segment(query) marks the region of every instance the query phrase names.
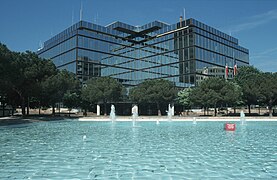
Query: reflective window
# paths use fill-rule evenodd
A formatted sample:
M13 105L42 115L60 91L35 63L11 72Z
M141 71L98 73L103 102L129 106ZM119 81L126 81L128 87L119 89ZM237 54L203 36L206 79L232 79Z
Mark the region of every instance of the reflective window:
M80 79L84 80L94 76L110 76L116 78L125 85L135 85L146 79L153 78L161 78L168 79L175 82L179 86L185 87L185 86L197 83L211 75L220 77L224 75L224 68L226 64L232 68L236 62L238 66L247 65L249 61L249 54L248 50L240 46L237 39L193 19L188 19L187 23L197 25L181 31L167 34L162 34L177 29L177 24L169 25L157 21L149 23L143 26L137 27L120 22L116 22L104 27L87 22L77 23L51 39L45 43L45 47L37 53L42 57L47 58L51 58L56 65L60 68L64 68L77 73ZM150 30L144 35L137 33L145 30ZM158 37L154 36L161 35Z

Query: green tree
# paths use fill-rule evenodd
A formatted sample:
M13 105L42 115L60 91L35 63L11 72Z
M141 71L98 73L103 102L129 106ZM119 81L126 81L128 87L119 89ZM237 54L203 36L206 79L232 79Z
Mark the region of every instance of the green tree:
M187 111L187 116L188 114L188 112L191 107L192 103L190 97L192 90L191 88L186 88L178 92L178 100L180 104L182 104Z
M86 84L82 87L81 92L80 107L84 110L84 116L87 116L87 110L89 109L97 103L97 101L94 95L94 90L95 92L93 85L90 83L88 83L92 85L90 85ZM87 83L91 81L90 80L88 81L87 82Z
M13 59L13 57L12 53L5 45L0 43L0 90L4 91L2 92L6 91L9 80L9 76L10 76L12 70L11 63Z
M38 94L40 88L39 87L40 82L44 80L44 78L51 74L55 69L55 67L53 63L49 61L40 59L36 54L29 51L23 53L11 52L3 45L1 45L0 49L1 59L5 56L3 63L0 63L0 68L4 68L3 71L3 76L0 80L5 89L4 91L9 94L13 94L10 92L15 92L18 96L10 96L9 101L20 101L21 106L22 110L22 114L25 115L26 113L25 108L27 103L27 114L29 114L29 99Z
M191 92L189 97L190 101L193 105L203 107L204 109L204 115L206 110L210 107L214 107L214 114L216 117L217 113L217 108L221 106L231 105L235 105L239 102L241 94L241 90L240 90L239 86L232 82L226 81L224 79L216 77L212 77L201 82L197 87L193 88Z
M52 106L52 114L55 115L55 104L58 103L62 102L65 93L70 90L75 91L78 89L80 84L76 77L73 73L69 72L66 70L62 70L57 73L58 74L53 75L45 80L42 84L42 88L43 88L41 95L42 98L41 98L44 103L44 104L48 104Z
M27 53L23 53L23 57L25 61L29 61L30 64L28 64L24 71L24 75L25 79L23 86L24 89L24 87L28 90L24 92L27 102L27 114L29 114L29 109L31 104L34 107L39 107L40 109L40 103L39 98L42 91L42 88L41 83L47 79L49 77L57 73L57 70L55 66L51 60L42 59L37 56L37 54L29 51L25 52Z
M259 100L260 102L261 95L260 86L262 78L261 77L261 72L256 68L252 66L244 66L239 68L238 74L234 79L237 84L241 87L242 91L242 99L247 106L248 106L248 111L250 115L251 112L251 105L258 104Z
M8 102L9 83L10 85L9 80L10 72L12 69L11 67L12 53L5 45L0 43L0 101L2 105L3 111L3 117L4 115L5 104Z
M161 104L168 104L173 102L177 96L177 90L173 83L167 80L161 79L157 79L159 80L147 80L130 90L130 94L129 95L131 100L138 103L156 103L158 111L158 115L161 116L161 112L160 108Z
M209 105L209 104L203 100L202 96L203 94L203 92L202 87L201 89L198 85L197 87L192 88L192 90L191 90L189 99L192 106L204 108L204 115L206 115L205 113L207 112L205 111L207 107L208 109Z
M260 92L261 96L261 101L265 103L268 107L269 111L269 116L272 117L272 107L277 104L277 73L263 73L261 76Z
M222 90L223 98L223 102L228 106L233 106L234 109L234 113L236 113L236 106L242 104L242 90L240 86L237 83L229 81L226 81L226 83Z
M87 85L82 88L82 95L81 95L85 105L95 103L103 103L104 105L104 114L107 115L107 103L115 102L119 100L122 96L124 89L121 83L110 77L97 77L99 78L94 78L87 81Z
M69 114L70 117L70 111L74 108L76 108L80 106L80 97L78 93L76 92L72 92L68 91L64 94L63 99L63 105L64 105L68 108Z
M225 84L226 81L224 79L215 77L214 77L207 79L200 83L200 87L202 92L203 92L202 97L204 99L202 99L206 105L210 107L214 107L215 111L214 112L215 117L217 114L217 107L223 103L224 96L222 93L222 89L224 88Z

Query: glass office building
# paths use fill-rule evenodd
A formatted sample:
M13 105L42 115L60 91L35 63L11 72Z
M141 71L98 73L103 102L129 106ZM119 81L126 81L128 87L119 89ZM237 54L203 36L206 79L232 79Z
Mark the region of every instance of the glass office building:
M229 70L228 79L233 78L233 68L236 63L238 67L244 66L249 64L249 50L240 46L237 39L194 19L181 20L178 23L170 25L159 21L155 21L142 26L134 26L119 22L115 22L104 27L99 25L83 21L77 23L67 29L44 43L44 47L37 52L40 57L52 59L58 68L62 69L66 69L76 74L80 81L84 82L90 78L101 76L110 76L116 79L127 87L134 86L147 79L157 79L162 78L174 82L177 87L187 87L196 85L202 80L211 76L215 76L224 77L226 64Z

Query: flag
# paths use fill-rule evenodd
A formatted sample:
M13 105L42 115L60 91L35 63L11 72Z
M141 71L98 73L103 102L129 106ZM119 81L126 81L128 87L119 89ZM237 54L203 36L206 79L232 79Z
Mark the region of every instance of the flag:
M227 81L228 77L228 65L226 65L225 68L225 78Z
M234 76L237 75L237 64L235 64L234 67L234 71L233 74L234 72Z

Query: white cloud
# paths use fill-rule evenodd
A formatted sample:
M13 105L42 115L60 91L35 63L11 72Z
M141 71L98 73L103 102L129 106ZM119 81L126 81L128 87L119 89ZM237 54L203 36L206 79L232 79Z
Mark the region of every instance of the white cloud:
M266 59L260 58L262 59L252 60L251 61L251 65L253 65L264 72L277 72L277 58L275 59Z
M277 9L274 9L261 14L257 14L250 17L244 18L243 17L242 23L224 28L227 32L235 33L239 33L243 31L248 31L252 30L256 28L264 28L264 24L265 25L269 23L277 23ZM260 47L258 48L260 51L253 52L253 54L250 53L250 64L265 72L276 72L277 70L277 48L274 43L274 46L267 49L264 49L264 47ZM256 47L259 45L255 45Z
M259 69L263 71L270 72L277 72L277 47L275 47L273 48L267 49L263 51L256 53L250 56L250 60L251 64L258 68Z
M277 20L277 9L273 10L271 10L265 13L261 14L255 15L246 19L245 22L242 23L237 25L233 25L232 27L229 27L227 31L230 32L235 33L246 30L252 29L260 26L270 22L273 21Z
M271 48L259 53L261 55L265 55L270 54L277 53L277 47L273 47L275 48Z
M250 59L255 58L261 58L272 57L272 55L277 55L277 47L272 48L268 49L267 49L261 52L255 53L251 55Z

